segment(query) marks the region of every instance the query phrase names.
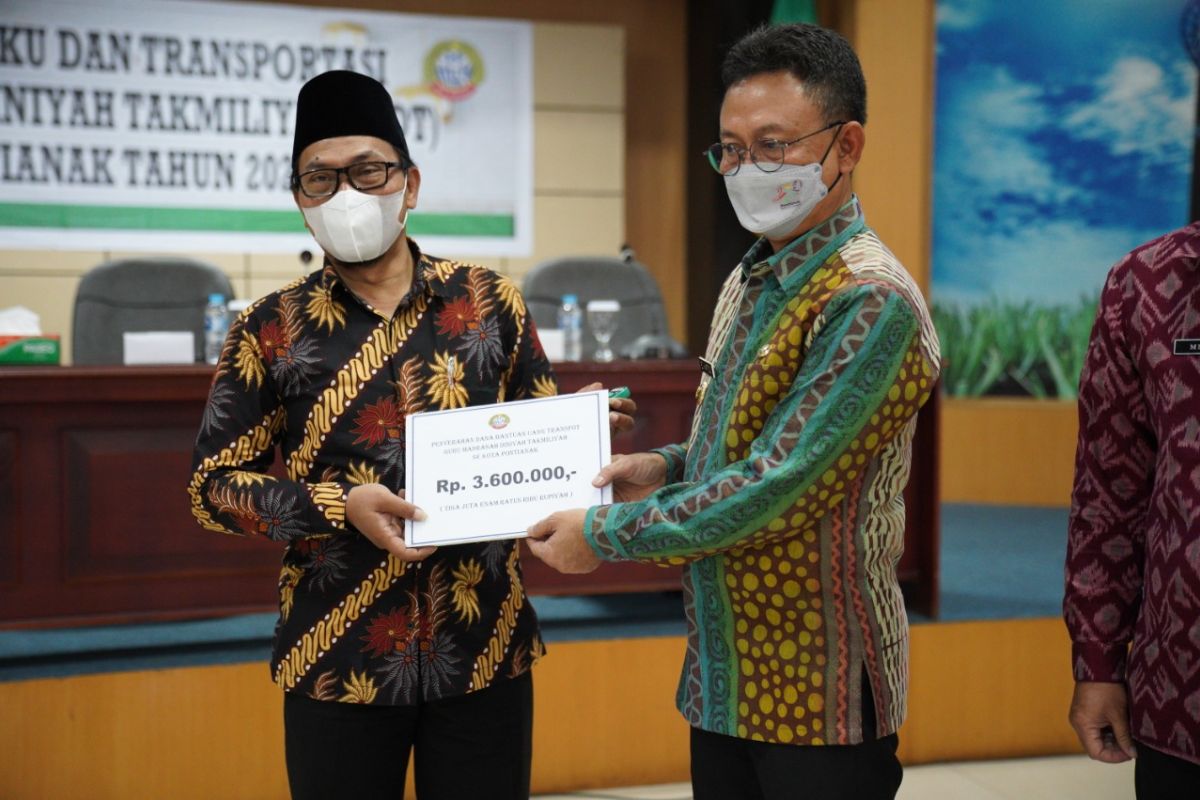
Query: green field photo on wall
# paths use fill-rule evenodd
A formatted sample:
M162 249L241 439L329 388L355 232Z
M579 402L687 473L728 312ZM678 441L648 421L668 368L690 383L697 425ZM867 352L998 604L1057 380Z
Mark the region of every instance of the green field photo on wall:
M976 306L957 306L934 303L932 313L939 334L944 362L942 381L946 392L954 397L1005 396L1072 399L1077 395L1079 377L1098 303L1098 294L1071 305L1039 305L1031 301L1002 301L995 298Z

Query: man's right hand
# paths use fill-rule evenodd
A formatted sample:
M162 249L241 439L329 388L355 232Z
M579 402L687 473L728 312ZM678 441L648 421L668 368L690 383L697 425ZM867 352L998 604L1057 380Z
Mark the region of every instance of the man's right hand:
M402 519L425 520L425 512L403 498L403 492L396 494L380 484L364 484L353 487L347 495L346 510L347 520L363 535L379 548L390 553L407 562L422 561L436 551L436 547L411 548L405 545Z
M665 485L666 473L666 460L660 455L653 453L640 453L629 455L615 454L611 463L603 468L593 480L593 486L602 487L611 483L613 487L613 497L615 502L630 502L640 500Z
M1090 758L1107 763L1121 763L1136 757L1135 746L1130 733L1127 689L1120 683L1092 682L1081 681L1076 683L1069 714L1069 721Z

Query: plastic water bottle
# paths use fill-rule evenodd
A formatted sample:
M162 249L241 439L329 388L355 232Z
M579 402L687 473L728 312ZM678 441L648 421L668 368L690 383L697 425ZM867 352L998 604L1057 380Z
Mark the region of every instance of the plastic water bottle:
M582 357L582 335L583 313L575 294L565 294L557 316L559 329L563 332L563 360L568 361L579 361Z
M218 293L214 293L209 296L204 315L205 351L205 359L208 364L214 365L218 363L228 330L229 323L227 307L225 297Z

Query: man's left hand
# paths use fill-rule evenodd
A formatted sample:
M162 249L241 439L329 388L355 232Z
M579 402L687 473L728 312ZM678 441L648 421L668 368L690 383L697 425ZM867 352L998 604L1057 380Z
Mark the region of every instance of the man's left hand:
M576 509L555 513L528 528L528 544L533 554L555 570L565 574L583 574L595 570L601 562L584 537L583 528L587 509Z
M634 415L637 409L636 402L631 398L616 398L608 398L609 410L610 433L614 436L620 433L630 430L634 427ZM580 388L577 393L600 390L605 388L599 381Z
M1121 763L1136 758L1136 746L1131 736L1128 703L1128 691L1123 683L1081 681L1076 683L1069 713L1069 721L1090 758L1107 763Z

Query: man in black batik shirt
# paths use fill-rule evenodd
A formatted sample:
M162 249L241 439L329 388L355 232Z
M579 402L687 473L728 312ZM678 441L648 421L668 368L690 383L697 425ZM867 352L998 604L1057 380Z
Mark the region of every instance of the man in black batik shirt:
M294 798L401 797L409 750L414 749L416 786L421 800L528 797L532 709L531 666L544 652L535 615L524 592L515 541L407 549L402 538L402 520L424 514L402 498L406 414L557 394L557 384L519 290L510 280L487 269L425 255L404 231L407 214L417 205L421 174L411 158L388 91L374 79L350 72L329 72L313 78L299 92L293 152L293 195L309 229L326 254L324 267L256 302L231 325L199 431L189 492L194 516L204 528L235 535L264 536L287 545L279 581L280 615L274 642L273 678L285 691L286 764ZM286 479L266 474L279 447ZM617 413L613 425L625 428L632 419Z

